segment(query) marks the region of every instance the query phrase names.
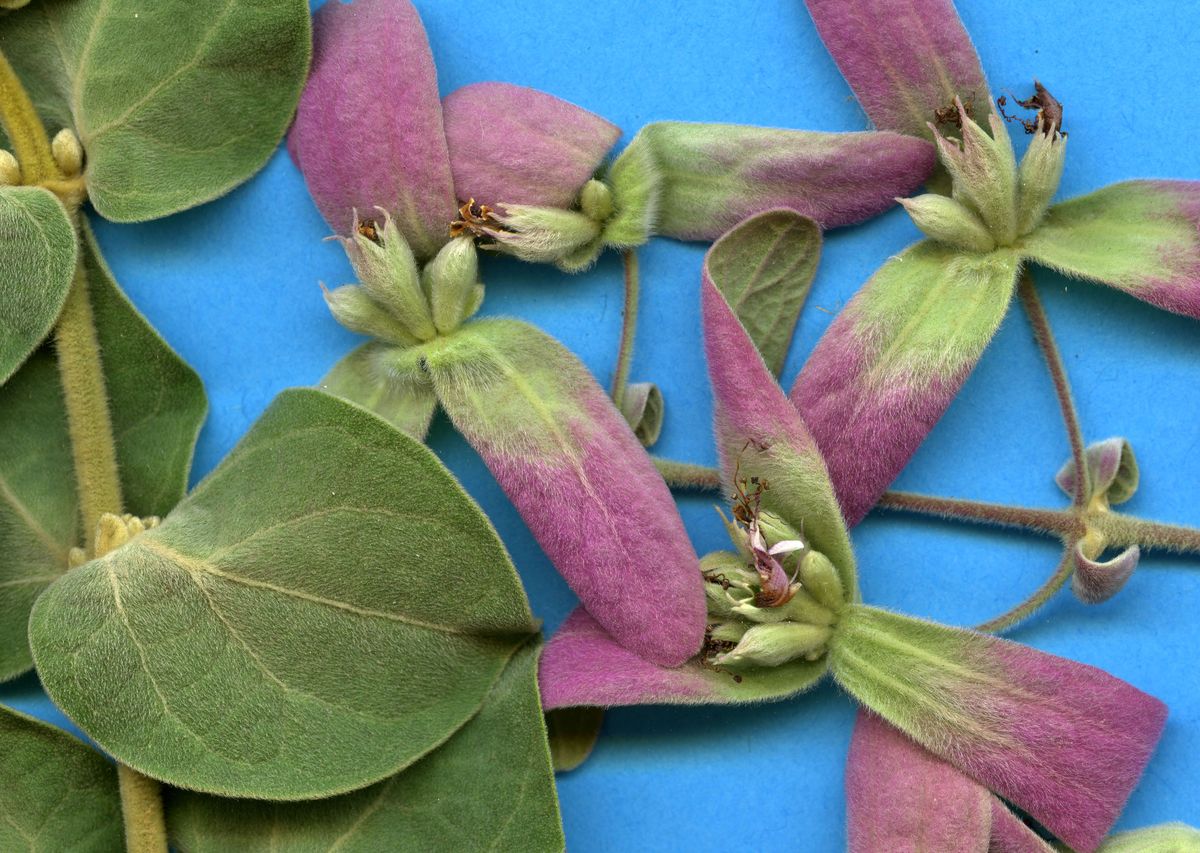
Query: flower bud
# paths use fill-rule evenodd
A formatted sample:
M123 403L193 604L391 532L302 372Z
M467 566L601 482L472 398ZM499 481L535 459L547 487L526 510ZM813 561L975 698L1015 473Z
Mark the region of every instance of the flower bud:
M799 547L788 548L786 553L792 553L803 548L803 539L796 529L778 515L772 512L764 510L758 514L758 527L769 549L784 542L793 543Z
M76 177L82 172L83 162L83 150L79 140L75 133L68 128L63 128L54 137L51 143L51 150L53 158L58 167L66 177Z
M1037 129L1021 162L1018 179L1018 203L1017 222L1018 236L1028 234L1041 222L1059 186L1063 170L1067 138L1054 129L1049 133L1044 132L1044 119L1040 114L1037 120Z
M324 295L328 307L337 321L352 332L369 336L396 345L406 347L420 343L394 316L372 298L362 286L346 285L330 291L325 288Z
M0 149L0 187L7 186L19 186L22 182L22 176L19 164L15 156L9 151L4 149Z
M478 255L473 238L464 235L453 239L443 246L422 272L422 282L429 301L433 322L439 333L444 335L453 332L463 321L468 303L473 299L479 276Z
M837 570L832 563L823 553L816 551L809 551L801 561L798 577L803 588L820 604L834 613L841 610L845 604L845 592Z
M832 611L824 606L813 596L803 589L798 589L787 603L775 609L782 612L788 621L824 626L832 626L836 621L836 617Z
M643 446L650 447L657 441L661 433L664 414L664 402L661 392L654 383L634 383L627 386L621 408L622 413Z
M770 667L782 665L798 658L818 655L824 651L832 633L831 628L804 624L783 622L772 624L756 625L748 629L735 648L729 652L714 656L712 662L718 666L759 666Z
M897 198L898 202L903 206L917 226L930 238L940 243L973 252L989 252L995 248L995 241L983 222L973 210L949 197L936 194L925 194L914 198Z
M734 552L723 551L706 554L700 561L700 567L706 581L715 581L718 586L735 588L749 593L757 590L758 574L747 565L746 559Z
M1016 163L1011 140L1003 121L994 111L989 111L988 119L991 135L966 114L961 102L956 100L962 131L962 144L946 138L931 124L940 157L953 180L953 198L972 208L990 231L997 245L1010 246L1017 237L1017 186Z
M600 241L601 225L582 213L565 209L518 205L503 206L503 212L493 211L488 222L474 226L475 232L491 241L486 246L534 263L551 263L574 270L586 267L595 259L602 247Z
M354 233L350 238L340 238L362 286L372 299L395 317L409 334L421 341L433 339L437 334L422 285L416 261L410 247L387 212L378 208L384 219L383 229L381 234L375 221L356 218Z
M614 211L612 192L606 184L596 179L591 179L585 184L580 193L579 203L582 213L599 224L608 220Z
M750 627L744 623L730 621L725 621L713 625L708 634L710 640L725 643L739 643Z

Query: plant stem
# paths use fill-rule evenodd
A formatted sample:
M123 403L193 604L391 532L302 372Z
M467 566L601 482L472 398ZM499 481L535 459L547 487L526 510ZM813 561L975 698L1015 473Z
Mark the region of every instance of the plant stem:
M159 783L118 762L118 774L128 853L167 853L167 844L161 787Z
M123 508L108 401L100 351L88 289L87 271L80 255L66 302L55 331L60 378L62 382L84 531L89 552L93 549L98 520L105 511L120 515ZM0 51L0 121L6 129L22 171L22 180L26 185L53 184L64 179L53 156L46 131L26 91L4 55ZM128 853L168 853L167 836L159 783L118 762L118 774ZM76 222L77 236L86 225L76 209L69 210Z
M1117 513L1109 512L1093 515L1090 520L1105 536L1111 547L1122 547L1137 544L1144 548L1160 549L1183 553L1200 554L1200 529L1181 525L1167 524L1133 517Z
M81 257L78 263L67 299L55 330L56 351L68 422L84 532L88 550L92 552L98 521L103 513L121 513L123 504L104 374L88 289L87 274Z
M611 397L617 409L622 410L631 366L637 325L640 286L638 257L635 250L630 249L623 252L624 274L624 307L622 329L617 360L612 383Z
M1074 506L1081 507L1086 503L1089 490L1089 474L1085 460L1084 442L1067 375L1045 311L1030 274L1027 270L1022 274L1018 289L1021 302L1033 329L1034 336L1051 376L1070 445L1072 458L1076 474L1072 498Z
M53 157L47 133L24 87L4 54L0 50L0 121L4 126L16 157L21 167L23 183L27 185L36 185L48 180L61 179L61 174Z
M1029 617L1051 599L1065 584L1072 574L1074 566L1073 557L1073 546L1068 544L1053 575L1031 596L1024 602L1003 614L977 626L976 630L995 633L1004 631Z
M700 491L720 491L722 484L720 470L711 467L656 457L652 457L656 468L671 488Z
M905 492L891 491L884 494L877 505L882 508L901 510L951 519L985 523L999 526L1020 528L1058 537L1075 537L1084 535L1084 524L1078 514L1071 510L1036 509L987 502L944 498Z

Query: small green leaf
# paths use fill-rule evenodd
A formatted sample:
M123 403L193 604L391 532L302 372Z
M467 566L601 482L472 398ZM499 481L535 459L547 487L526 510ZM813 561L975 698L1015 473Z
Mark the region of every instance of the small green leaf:
M0 682L20 674L33 666L26 637L29 610L40 593L67 568L67 551L80 541L74 473L62 393L52 346L38 350L0 391L0 552L6 556L0 563ZM166 514L184 495L194 445L208 406L199 376L175 354L125 297L110 274L85 223L83 230L83 259L100 344L117 448L119 473L128 511L141 516Z
M73 227L65 210L52 193L36 187L0 186L0 384L6 381L49 333L63 306L76 266L77 244Z
M348 792L393 775L437 746L474 715L515 650L536 630L515 570L489 521L428 450L364 410L314 389L284 392L225 461L158 526L111 553L65 575L40 597L30 617L30 644L47 693L107 752L146 775L183 787L226 795L273 799L307 799Z
M562 851L564 842L536 684L537 648L529 644L514 657L476 715L445 744L407 770L373 787L318 803L272 804L230 800L184 791L172 792L168 801L168 822L173 840L184 853L222 853L233 850L251 853L284 850L297 853L454 850Z
M774 210L751 217L720 238L712 247L707 262L709 275L735 312L771 370L777 377L782 369L798 317L812 284L820 257L822 242L820 227L811 219L789 210Z
M604 719L604 708L581 705L580 707L561 708L546 712L545 719L554 770L563 772L578 768L590 755L598 739Z
M61 730L0 705L0 849L7 852L71 850L75 853L106 853L123 849L123 834L116 768L92 749Z
M437 400L431 384L406 377L388 375L380 369L380 360L397 351L396 347L377 342L370 342L359 347L338 361L317 386L323 390L360 405L375 413L403 432L420 441L424 441L437 406Z
M626 388L621 408L621 412L643 446L648 447L653 446L660 437L665 415L665 404L662 393L655 383L631 383Z
M68 125L76 131L87 155L86 181L90 198L99 213L115 221L140 221L164 216L221 196L262 167L287 128L304 82L311 50L310 15L305 0L155 0L45 0L0 21L0 42L51 132Z

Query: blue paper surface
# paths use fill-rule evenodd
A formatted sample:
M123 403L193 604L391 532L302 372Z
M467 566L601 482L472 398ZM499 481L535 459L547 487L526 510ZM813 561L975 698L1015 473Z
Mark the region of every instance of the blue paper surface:
M660 119L707 120L826 130L861 130L867 123L799 1L592 3L575 0L468 4L416 0L429 32L444 94L472 81L495 79L539 87L591 109L622 126L626 142L643 123ZM282 150L258 177L226 198L164 221L135 226L96 222L105 255L128 295L206 382L212 410L200 440L193 480L210 471L282 388L315 383L357 340L332 321L316 284L352 282L351 270ZM568 846L573 850L839 850L844 844L843 769L855 705L829 683L795 700L761 707L614 709L590 762L558 779ZM1200 178L1194 99L1200 31L1200 4L1171 2L1107 4L1046 0L1016 6L1003 0L960 2L995 94L1028 95L1035 75L1063 102L1070 145L1061 198L1134 177ZM1163 520L1200 526L1200 326L1103 287L1038 271L1034 274L1064 355L1087 439L1124 435L1135 447L1142 470L1142 488L1124 510ZM1200 682L1196 679L1200 559L1149 554L1126 589L1108 604L1086 608L1065 591L1011 638L1105 669L1164 700L1172 711L1161 746L1119 824L1123 829L1174 820L1200 825L1195 779L1200 752ZM1016 306L956 402L897 482L901 489L1038 506L1066 505L1051 477L1069 453L1051 386L1022 313ZM1060 548L1052 540L876 512L853 532L867 602L964 626L990 618L1022 600L1054 570ZM704 247L657 240L642 251L643 305L632 379L660 384L668 414L657 454L711 465L711 403L699 337L698 275ZM590 272L573 277L503 258L487 259L485 314L507 314L536 323L571 347L605 385L610 378L620 329L622 289L619 259L610 253ZM919 236L899 209L865 225L832 232L782 379L787 387L835 313L880 263ZM552 633L575 601L475 454L439 416L429 442L491 516L520 568L536 613ZM679 501L699 552L724 546L724 532L706 497ZM0 688L0 701L62 722L30 677Z

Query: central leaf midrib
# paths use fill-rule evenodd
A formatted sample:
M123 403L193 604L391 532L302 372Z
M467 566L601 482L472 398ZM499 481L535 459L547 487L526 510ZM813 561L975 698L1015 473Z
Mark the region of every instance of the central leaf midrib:
M158 538L148 534L140 538L130 547L140 547L180 566L190 573L208 575L230 583L257 589L270 591L286 597L340 610L363 617L383 619L415 627L458 636L479 637L485 635L454 627L419 620L399 614L365 608L346 602L328 598L299 590L293 590L265 581L250 578L224 571L201 558L190 557L168 546Z

